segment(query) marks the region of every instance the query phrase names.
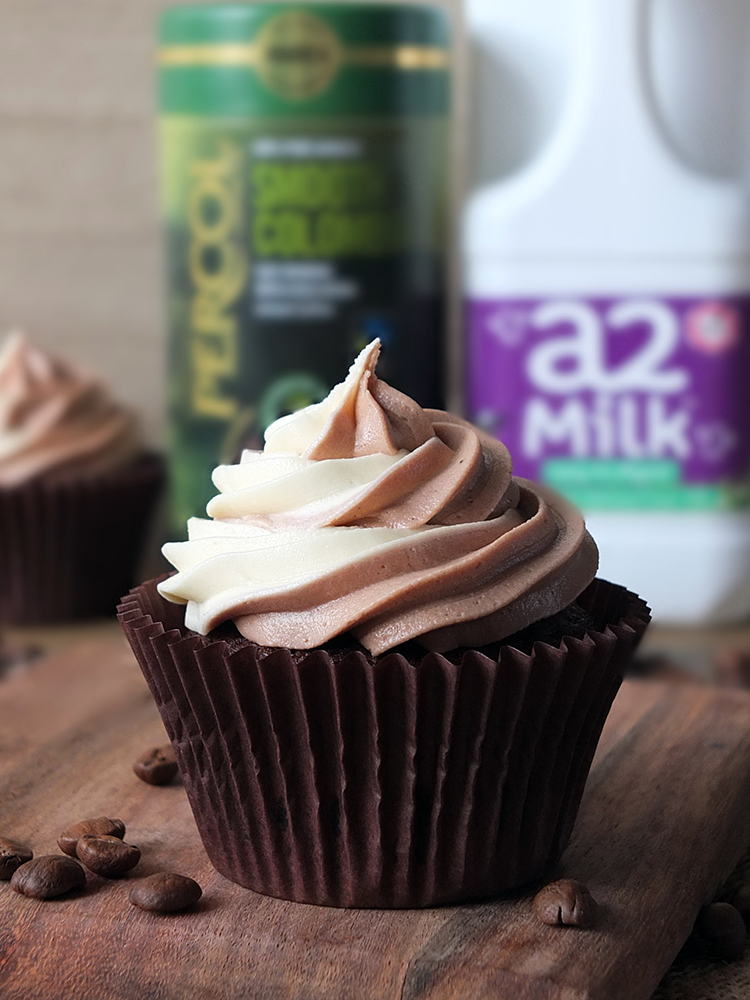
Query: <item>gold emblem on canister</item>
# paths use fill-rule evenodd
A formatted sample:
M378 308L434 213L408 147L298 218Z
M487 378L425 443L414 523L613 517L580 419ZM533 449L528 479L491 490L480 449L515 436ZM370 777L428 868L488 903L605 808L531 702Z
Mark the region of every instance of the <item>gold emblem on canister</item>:
M288 11L274 17L265 24L256 40L258 76L268 89L288 99L303 100L317 96L325 91L333 80L342 62L342 51L337 37L328 25L318 17L303 11Z

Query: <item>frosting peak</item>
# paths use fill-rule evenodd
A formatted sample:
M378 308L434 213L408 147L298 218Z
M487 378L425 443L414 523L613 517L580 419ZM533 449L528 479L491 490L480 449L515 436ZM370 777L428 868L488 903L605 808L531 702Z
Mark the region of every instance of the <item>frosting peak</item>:
M423 410L411 399L376 378L375 368L380 352L380 341L376 339L361 352L351 367L346 380L334 388L325 400L278 420L266 430L264 452L290 451L312 460L347 458L375 454L395 455L401 450L413 450L433 436L432 427Z
M125 463L134 457L139 448L139 439L134 416L110 400L104 387L98 380L33 347L22 333L15 331L8 336L0 352L0 486L11 487L38 477L61 477L73 473L98 473Z
M359 355L345 380L322 401L269 426L263 452L244 451L239 465L217 467L213 478L219 493L206 508L213 520L191 519L188 542L167 544L163 551L179 572L158 587L164 596L186 605L186 625L202 634L230 617L245 636L263 645L311 648L347 630L376 655L411 638L436 651L497 640L558 611L574 600L595 575L598 554L579 513L553 492L512 476L512 462L505 446L463 420L438 410L426 410L375 377L380 344L376 340Z

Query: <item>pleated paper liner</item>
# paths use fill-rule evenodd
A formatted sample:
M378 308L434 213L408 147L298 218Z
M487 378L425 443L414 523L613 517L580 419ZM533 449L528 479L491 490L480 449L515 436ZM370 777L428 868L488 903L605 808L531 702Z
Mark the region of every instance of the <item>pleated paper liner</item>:
M122 594L133 585L147 527L164 478L162 458L149 454L125 467L102 474L52 483L36 481L0 491L0 623L16 625L59 622L114 613Z
M598 738L621 679L624 662L638 642L650 617L645 603L624 589L597 579L578 600L590 611L596 626L581 639L564 638L557 649L537 641L530 655L504 645L495 659L469 650L458 665L435 653L413 664L396 651L371 662L359 651L333 657L323 648L305 655L280 648L259 656L255 644L199 637L182 626L183 609L160 598L154 580L133 591L120 605L119 617L156 700L175 751L200 834L212 863L226 878L259 892L299 902L358 907L421 907L484 898L506 892L536 878L557 861L569 837Z

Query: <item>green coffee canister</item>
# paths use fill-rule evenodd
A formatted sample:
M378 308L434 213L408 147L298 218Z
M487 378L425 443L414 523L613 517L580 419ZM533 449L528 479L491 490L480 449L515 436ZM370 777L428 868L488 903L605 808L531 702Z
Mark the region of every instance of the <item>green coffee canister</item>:
M323 398L346 371L359 349L377 335L384 345L377 374L426 406L441 406L448 85L448 29L444 12L429 7L385 4L261 3L187 6L165 10L161 18L159 60L162 191L168 270L170 453L173 531L182 531L188 516L201 515L214 492L209 475L217 463L235 461L241 447L262 447L264 429L277 417Z

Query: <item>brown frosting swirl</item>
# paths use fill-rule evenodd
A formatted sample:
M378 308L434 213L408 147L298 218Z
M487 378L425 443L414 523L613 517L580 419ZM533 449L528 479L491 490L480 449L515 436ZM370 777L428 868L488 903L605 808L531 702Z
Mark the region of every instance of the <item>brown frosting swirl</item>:
M140 449L140 440L134 415L111 400L103 384L92 376L48 355L30 344L23 334L15 332L8 336L0 352L0 487L9 488L40 477L47 480L102 473L132 460Z
M190 541L165 545L164 552L180 572L159 586L164 597L187 603L186 624L203 633L230 617L243 635L263 645L311 648L347 630L375 654L413 638L432 651L488 644L562 609L577 597L596 574L597 550L577 510L552 491L512 476L511 459L505 446L463 420L438 410L425 410L377 378L374 371L380 344L374 342L359 356L346 381L334 389L328 399L271 425L263 452L247 452L238 466L218 468L213 478L221 493L207 506L214 522L195 519L189 525Z

